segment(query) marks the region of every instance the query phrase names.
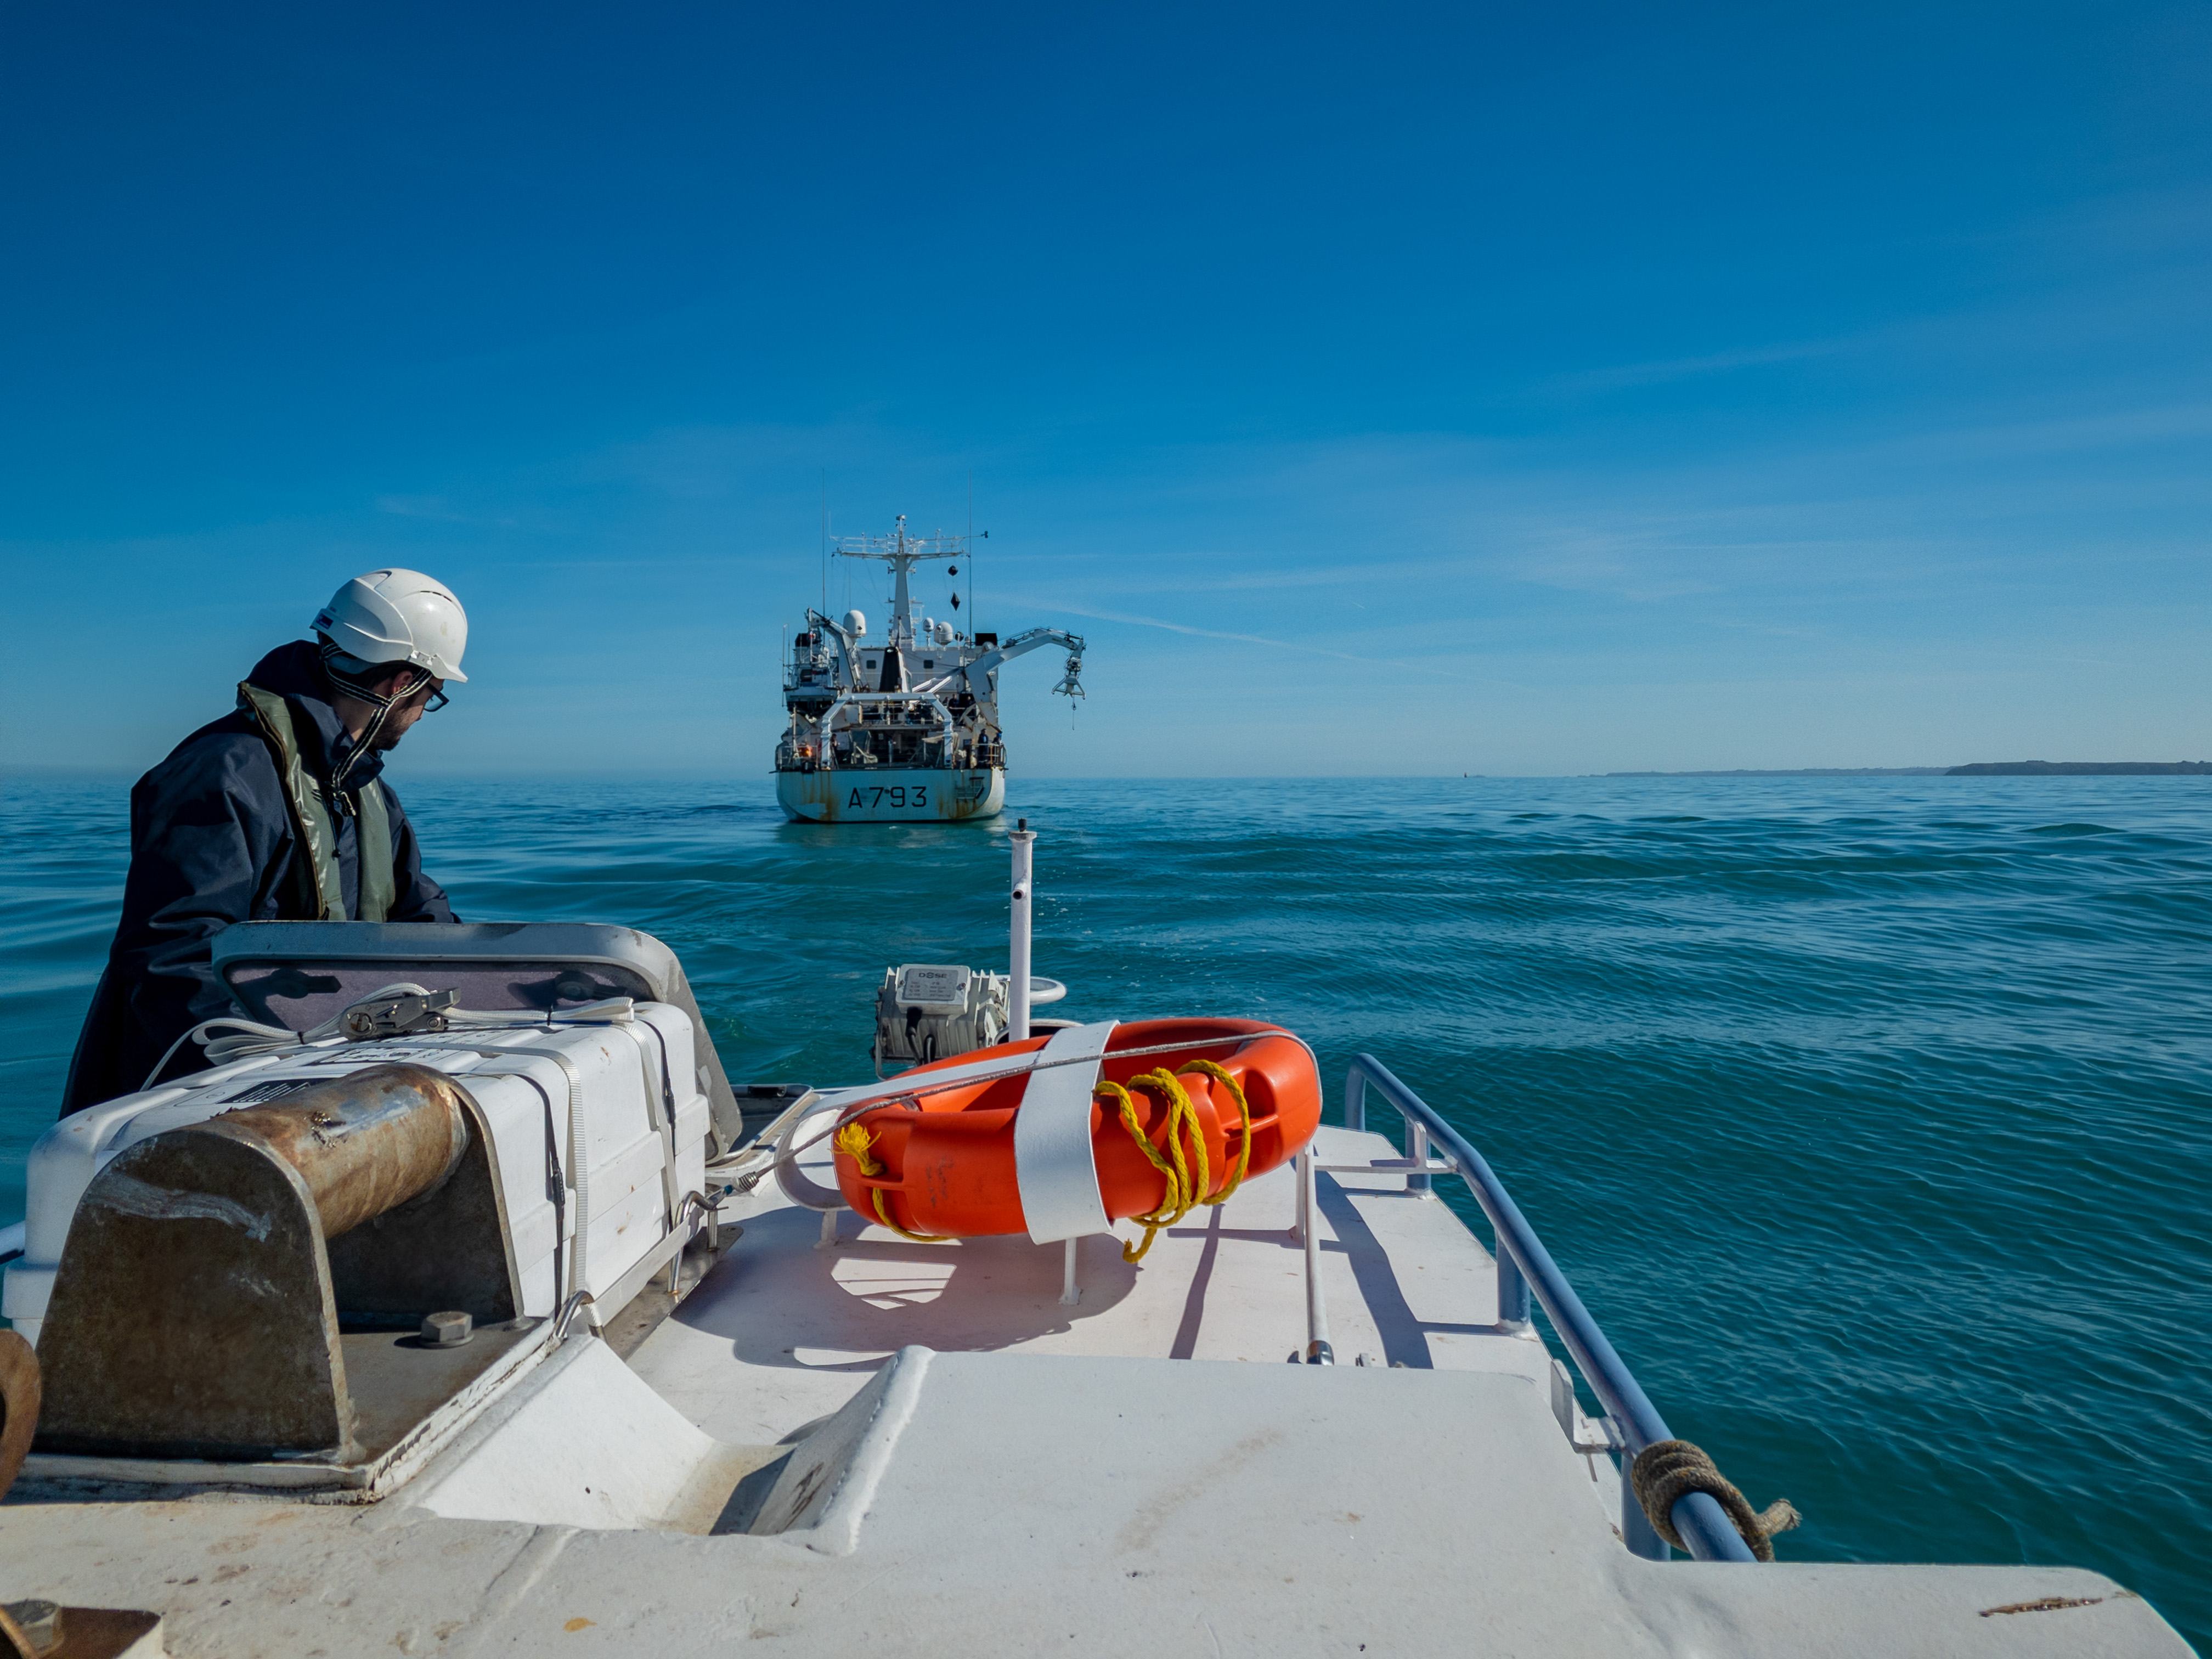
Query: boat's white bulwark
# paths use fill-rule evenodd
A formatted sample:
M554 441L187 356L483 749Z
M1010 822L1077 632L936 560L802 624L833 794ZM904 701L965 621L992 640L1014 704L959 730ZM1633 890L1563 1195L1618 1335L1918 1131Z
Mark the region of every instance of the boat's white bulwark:
M2186 1659L2187 1648L2148 1604L2100 1574L2055 1567L1660 1565L1623 1547L1613 1470L1573 1446L1558 1414L1549 1353L1531 1330L1497 1324L1491 1259L1445 1205L1382 1168L1400 1150L1377 1134L1324 1127L1316 1144L1328 1165L1377 1168L1321 1177L1319 1257L1346 1365L1282 1364L1303 1334L1291 1171L1279 1169L1165 1232L1139 1267L1103 1237L1083 1242L1080 1302L1060 1300L1061 1250L1014 1237L926 1243L843 1216L834 1237L772 1190L733 1197L724 1213L744 1226L732 1252L626 1364L583 1328L404 1488L368 1507L21 1486L0 1509L0 1553L14 1580L62 1601L161 1612L172 1656L530 1653L708 1656L760 1640L790 1656L1376 1656L1449 1653L1767 1659L1767 1656Z
M32 1218L7 1310L40 1323L38 1355L0 1354L10 1428L43 1369L49 1441L0 1478L0 1559L13 1591L158 1621L138 1659L366 1653L709 1656L762 1638L787 1656L1328 1656L1483 1652L1550 1658L2187 1657L2187 1646L2144 1601L2100 1574L2057 1567L1886 1566L1667 1561L1638 1509L1621 1424L1589 1418L1498 1263L1432 1186L1481 1162L1439 1118L1452 1158L1355 1127L1321 1127L1304 1155L1166 1223L1133 1261L1112 1228L1058 1243L905 1235L842 1209L830 1138L804 1126L869 1096L808 1091L760 1140L705 1157L719 1069L700 1065L680 969L632 984L673 1000L587 996L659 944L497 929L493 957L452 948L445 927L343 922L271 951L216 950L242 996L326 996L340 1012L313 1025L249 1027L268 1050L82 1117L90 1130L147 1129L131 1147L58 1125L31 1160ZM326 1238L318 1221L336 1146L345 1178L380 1170L388 1208ZM362 994L410 953L421 975L488 963L476 1010L396 982ZM418 1285L432 1310L474 1296L484 1316L379 1316L388 1284ZM834 811L923 811L896 770L878 769L869 786L910 792ZM310 1388L330 1408L305 1428L262 1408ZM356 1073L390 1091L363 1112L343 1085ZM1027 983L1027 898L1009 946ZM138 1288L155 1267L175 1267L157 1304Z
M991 818L1003 811L1006 785L1002 769L963 770L878 767L809 771L781 771L776 775L779 803L793 820L813 823L936 823Z

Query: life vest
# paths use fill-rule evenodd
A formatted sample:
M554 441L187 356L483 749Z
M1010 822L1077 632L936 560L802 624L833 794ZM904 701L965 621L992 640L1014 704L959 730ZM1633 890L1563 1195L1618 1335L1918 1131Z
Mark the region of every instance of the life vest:
M337 854L337 836L321 787L301 762L292 713L283 696L248 683L238 685L239 707L251 716L270 750L293 823L298 851L295 862L299 902L307 917L321 921L348 920ZM390 914L397 896L390 817L383 791L373 781L357 790L343 792L356 819L358 901L356 921L383 921Z
M1105 1222L1133 1218L1148 1229L1142 1244L1124 1246L1127 1260L1140 1258L1155 1232L1197 1206L1223 1202L1242 1181L1279 1167L1305 1146L1319 1126L1322 1086L1310 1052L1281 1027L1242 1019L1175 1019L1078 1028L921 1066L879 1087L899 1094L851 1116L833 1136L837 1180L844 1200L862 1216L915 1239L1028 1233L1040 1243L1105 1231Z

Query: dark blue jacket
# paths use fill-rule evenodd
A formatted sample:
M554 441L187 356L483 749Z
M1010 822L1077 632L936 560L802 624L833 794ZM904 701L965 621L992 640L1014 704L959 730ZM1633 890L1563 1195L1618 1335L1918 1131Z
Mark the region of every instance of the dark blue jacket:
M211 966L211 939L226 926L244 920L303 919L294 824L270 748L246 712L235 711L194 732L134 786L131 804L131 857L119 925L72 1061L62 1113L138 1091L166 1048L198 1022L238 1011ZM253 684L282 695L290 708L303 764L328 790L331 770L353 753L354 740L343 732L315 644L300 641L269 653L248 676ZM353 761L344 787L382 789L391 817L396 896L388 921L455 921L443 889L422 873L418 845L394 793L379 780L384 757L374 750ZM359 908L356 819L333 814L343 888L349 915ZM205 1067L199 1045L187 1042L162 1073L171 1078Z

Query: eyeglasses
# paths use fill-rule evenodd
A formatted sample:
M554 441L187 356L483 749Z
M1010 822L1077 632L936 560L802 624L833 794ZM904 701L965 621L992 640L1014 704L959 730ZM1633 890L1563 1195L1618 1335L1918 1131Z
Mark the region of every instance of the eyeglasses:
M445 707L450 700L441 686L428 678L406 696L401 702L417 696L422 696L425 686L429 688L422 703L422 712L426 714L436 711Z

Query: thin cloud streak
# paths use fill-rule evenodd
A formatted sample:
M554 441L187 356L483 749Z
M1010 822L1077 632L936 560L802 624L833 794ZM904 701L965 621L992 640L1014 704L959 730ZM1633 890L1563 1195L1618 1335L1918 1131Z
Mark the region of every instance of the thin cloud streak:
M1319 647L1239 632L1211 629L1135 614L1108 611L1057 599L1046 601L1016 594L1014 603L1030 605L1034 608L1129 625L1146 627L1185 635L1248 644L1340 660L1364 666L1408 670L1462 682L1466 677L1420 664L1377 659Z
M1833 355L1851 348L1857 340L1848 337L1736 349L1696 356L1633 363L1562 376L1552 384L1570 390L1618 390Z

